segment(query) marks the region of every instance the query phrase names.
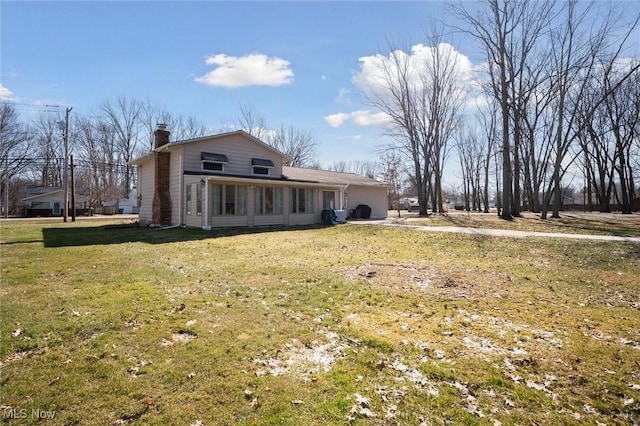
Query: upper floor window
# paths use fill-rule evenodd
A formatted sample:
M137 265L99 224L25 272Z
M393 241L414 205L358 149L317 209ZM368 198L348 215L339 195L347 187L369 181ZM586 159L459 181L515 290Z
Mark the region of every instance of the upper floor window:
M270 169L275 168L273 161L268 159L264 159L252 158L251 163L253 170L253 174L260 175L270 175Z
M228 163L229 161L226 155L213 153L202 152L201 155L202 170L219 171L224 171L224 165Z

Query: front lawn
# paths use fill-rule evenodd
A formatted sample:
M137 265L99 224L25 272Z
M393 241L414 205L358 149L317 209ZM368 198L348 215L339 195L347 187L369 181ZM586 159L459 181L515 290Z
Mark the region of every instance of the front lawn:
M150 230L111 221L47 222L2 222L0 239L1 271L0 402L3 422L19 424L96 424L269 425L382 424L386 425L503 424L640 424L640 244L559 239L514 239L472 235L428 233L369 225L212 231L193 229Z

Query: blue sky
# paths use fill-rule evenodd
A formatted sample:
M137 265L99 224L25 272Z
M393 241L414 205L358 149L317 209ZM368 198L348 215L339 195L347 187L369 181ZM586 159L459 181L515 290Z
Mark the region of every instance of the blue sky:
M282 123L310 130L318 143L321 162L375 159L372 151L383 139L380 128L347 123L337 128L331 127L323 117L364 109L359 91L351 81L360 68L359 58L387 50L387 40L405 46L422 41L428 19L441 17L446 5L441 2L175 2L151 1L125 2L32 2L2 1L2 54L1 83L8 96L22 104L56 104L73 106L74 114L87 114L102 101L123 96L150 101L177 115L193 116L213 127L232 121L242 105L248 106L276 128ZM249 84L233 88L208 85L195 80L214 70L215 66L206 64L206 58L217 55L241 59L252 54L288 62L290 78L281 85Z
M319 148L319 160L323 165L342 160L376 160L375 150L385 139L361 97L353 78L361 71L361 58L388 53L388 41L405 48L424 42L430 19L453 22L445 3L440 1L403 2L357 1L352 2L324 1L247 2L187 1L43 1L11 1L0 2L1 24L0 98L16 102L26 111L35 110L24 106L54 104L73 106L73 114L89 114L100 102L124 96L154 103L176 115L192 116L214 128L229 123L239 114L240 106L248 106L273 126L292 125L312 132ZM475 65L483 59L471 42L454 33L448 41ZM621 7L640 8L639 2L619 2Z

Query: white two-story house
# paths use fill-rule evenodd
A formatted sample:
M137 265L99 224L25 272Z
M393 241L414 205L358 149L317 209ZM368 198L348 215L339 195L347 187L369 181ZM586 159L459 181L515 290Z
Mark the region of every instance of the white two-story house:
M207 229L222 227L281 225L289 226L322 223L322 210L345 211L345 216L362 204L371 208L371 218L385 218L387 214L387 183L354 174L284 166L290 159L282 153L243 131L237 131L181 141L170 142L167 127L159 124L155 134L155 150L130 162L138 168L139 221L141 225L201 227Z

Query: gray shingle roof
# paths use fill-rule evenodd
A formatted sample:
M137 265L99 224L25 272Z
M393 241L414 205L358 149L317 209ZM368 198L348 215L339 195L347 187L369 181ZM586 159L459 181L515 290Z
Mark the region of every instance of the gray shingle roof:
M352 185L375 186L387 186L386 182L381 182L370 178L352 173L347 173L323 170L293 167L283 166L283 176L290 180L307 182L333 184L340 185Z

